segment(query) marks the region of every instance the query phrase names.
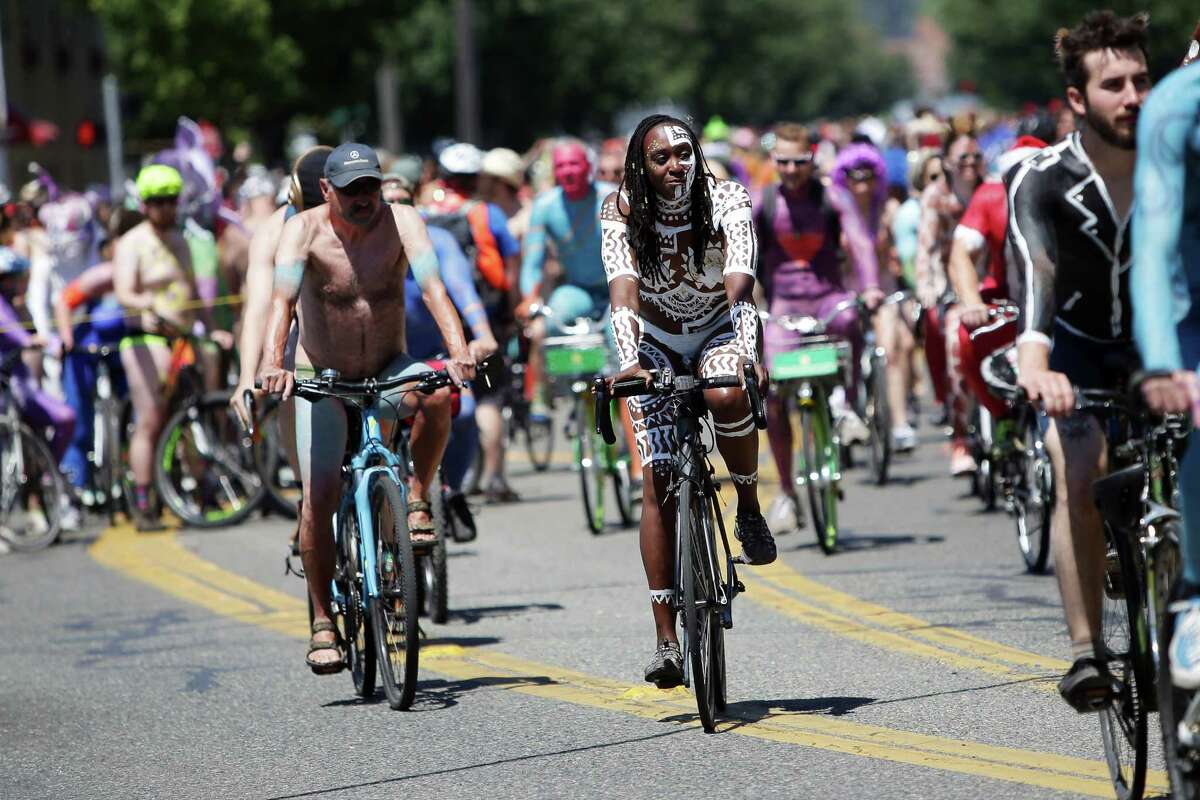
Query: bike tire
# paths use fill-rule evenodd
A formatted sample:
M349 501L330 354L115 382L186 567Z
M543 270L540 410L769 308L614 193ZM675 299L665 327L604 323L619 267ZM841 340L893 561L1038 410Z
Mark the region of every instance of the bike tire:
M1147 743L1147 715L1153 693L1148 644L1145 639L1145 628L1141 605L1143 592L1139 561L1128 538L1116 533L1106 523L1105 536L1108 563L1101 612L1101 644L1108 653L1109 670L1122 686L1118 697L1099 714L1103 745L1113 787L1118 800L1140 800L1144 791L1148 752Z
M445 500L448 489L443 484L440 468L435 476L435 485L430 491L430 500L436 536L435 542L427 554L419 557L422 575L423 600L420 604L432 623L440 625L445 624L448 618L448 560L446 544L450 522Z
M387 594L369 598L368 606L378 655L379 676L389 704L394 710L408 710L415 696L419 658L419 611L416 560L406 522L405 506L398 486L390 477L380 476L372 483L369 494L375 537L377 570L381 569L384 544L384 526L389 526L394 549L396 580L394 588ZM381 592L385 589L380 575Z
M813 394L812 403L800 403L801 435L801 463L806 471L804 477L809 503L814 524L814 534L819 547L828 556L836 551L838 534L837 503L838 446L833 440L828 407L821 389L816 389Z
M552 457L554 442L554 430L552 420L535 421L525 418L524 436L527 453L534 470L538 472L546 471L549 467Z
M1054 472L1035 413L1027 413L1020 431L1021 452L1013 492L1017 543L1028 572L1039 575L1045 572L1049 558L1052 515L1056 501Z
M882 486L887 484L892 453L892 431L890 409L887 391L887 368L886 355L878 351L871 359L870 393L869 400L870 410L869 417L871 429L871 465L873 478L876 485Z
M356 695L367 699L374 694L377 675L377 653L372 629L367 620L367 608L361 575L361 552L362 540L359 532L357 516L351 507L344 519L339 517L340 532L334 578L334 587L340 600L334 614L346 650L347 660ZM308 595L310 627L313 617L312 599Z
M242 425L229 405L230 392L209 393L197 402L183 406L168 421L159 437L155 459L155 481L160 497L170 511L187 526L204 529L236 525L245 520L262 503L266 493L265 483L254 466L253 450L244 446Z
M47 444L25 424L0 425L0 516L0 535L15 552L33 552L47 548L58 539L61 531L61 499L67 496L66 483ZM36 510L31 506L36 498Z
M119 506L131 522L134 518L135 490L136 482L131 465L129 448L134 432L134 412L131 400L127 398L121 402L118 417L118 426L119 458L116 479L120 497Z
M703 498L690 481L684 481L678 495L678 525L680 548L679 560L681 572L685 658L689 660L691 683L696 699L699 718L705 731L711 733L715 731L716 721L718 680L714 668L716 662L711 631L721 625L716 610L716 589L714 579L712 522Z
M595 431L588 399L583 393L576 394L576 405L574 411L574 419L576 423L576 463L579 473L585 520L588 529L594 536L603 533L605 528L605 516L604 501L606 476L601 463L601 448L607 446Z
M1177 689L1173 684L1167 652L1174 632L1174 615L1162 612L1158 628L1157 691L1164 756L1171 790L1171 797L1177 800L1200 800L1200 751L1182 746L1179 737L1179 726L1195 694L1194 690ZM1159 533L1161 541L1156 550L1154 576L1161 602L1160 610L1165 609L1166 603L1179 572L1178 529L1176 523L1167 523Z
M283 434L280 429L279 416L281 404L277 398L270 397L256 424L255 447L255 464L263 480L266 491L265 501L273 511L289 519L296 519L298 515L298 504L301 494L301 485L298 477L292 469L282 440Z

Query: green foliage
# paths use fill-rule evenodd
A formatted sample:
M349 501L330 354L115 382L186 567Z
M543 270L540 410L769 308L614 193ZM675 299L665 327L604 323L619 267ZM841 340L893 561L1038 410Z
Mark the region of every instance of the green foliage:
M734 4L718 0L608 0L475 0L475 25L486 142L522 146L537 136L569 131L610 132L614 114L632 105L671 100L702 119L717 111L732 120L768 121L876 110L910 91L908 65L882 53L878 34L860 18L857 0L742 0ZM140 98L139 112L128 128L135 135L168 131L179 113L210 119L219 126L246 125L277 146L294 116L320 117L324 133L337 135L337 123L375 104L374 70L386 59L397 66L406 136L415 143L453 132L454 18L452 0L223 0L85 0L103 21L125 91Z
M1152 75L1157 79L1177 65L1184 54L1199 11L1175 0L1115 1L1098 5L1091 0L1019 0L997 3L992 0L932 0L933 10L950 36L953 47L950 62L951 76L973 81L985 97L1004 106L1014 107L1026 101L1042 102L1063 95L1063 84L1054 56L1053 39L1058 28L1075 26L1087 12L1104 6L1125 15L1147 10L1150 14L1150 56Z

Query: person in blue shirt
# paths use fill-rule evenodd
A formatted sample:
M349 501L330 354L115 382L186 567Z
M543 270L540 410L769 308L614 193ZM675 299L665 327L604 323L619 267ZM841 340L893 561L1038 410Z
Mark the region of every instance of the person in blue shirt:
M559 334L562 325L573 323L578 317L604 318L609 306L607 282L601 257L600 209L604 199L616 187L594 183L588 154L582 143L570 141L557 146L553 153L553 170L557 186L539 195L534 201L529 230L525 238L519 285L522 301L516 312L518 319L528 322L530 306L542 295L542 284L548 249L552 246L565 279L548 297L549 317L535 320L526 328L530 339L530 366L536 376L543 376L542 343L547 335ZM543 383L539 378L530 411L533 416L548 416Z
M475 287L471 265L454 235L448 231L431 225L428 230L439 264L442 280L450 297L472 334L468 348L478 364L498 349L487 314ZM443 476L452 493L446 503L468 534L463 539L473 539L476 531L474 520L462 490L463 482L479 446L479 434L475 419L476 403L471 390L464 387L461 392L460 407L452 423L450 439L443 457ZM407 351L416 360L428 360L440 357L444 348L442 336L435 320L422 300L422 294L411 269L406 278L405 290ZM389 203L412 204L412 185L402 174L390 173L384 176L383 199Z
M1138 152L1134 184L1136 201L1132 221L1133 264L1130 278L1134 333L1147 375L1141 386L1147 405L1158 412L1189 412L1200 426L1200 259L1200 63L1177 69L1157 86L1142 109L1138 121ZM1176 595L1181 600L1170 608L1179 613L1169 651L1171 674L1176 685L1185 689L1200 688L1200 447L1193 432L1180 468L1179 483L1183 519L1183 582Z

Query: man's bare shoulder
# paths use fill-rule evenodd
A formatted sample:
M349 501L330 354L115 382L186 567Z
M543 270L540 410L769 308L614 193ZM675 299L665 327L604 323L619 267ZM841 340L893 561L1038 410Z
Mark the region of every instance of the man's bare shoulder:
M426 227L423 219L414 206L395 204L390 204L386 207L391 210L392 216L398 231L403 234L409 232L422 230Z

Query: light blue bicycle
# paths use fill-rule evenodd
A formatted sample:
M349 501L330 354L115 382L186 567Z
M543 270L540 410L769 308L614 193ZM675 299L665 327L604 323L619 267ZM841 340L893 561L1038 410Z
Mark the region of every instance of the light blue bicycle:
M380 422L381 395L403 386L428 394L453 382L444 369L386 380L342 381L336 371L326 369L315 379L296 380L295 395L313 402L332 397L342 402L350 419L357 417L358 426L348 425L350 434L342 467L343 492L334 523L336 561L332 587L332 608L357 695L368 698L374 691L377 667L390 707L403 710L411 707L417 682L419 642L418 556L427 556L430 545L413 545L407 527L407 481L412 469L406 437L396 435L394 449L384 442ZM385 554L390 551L395 569L384 575Z

